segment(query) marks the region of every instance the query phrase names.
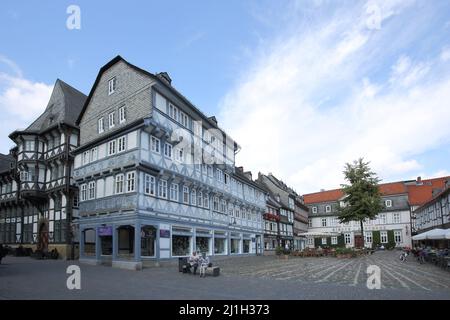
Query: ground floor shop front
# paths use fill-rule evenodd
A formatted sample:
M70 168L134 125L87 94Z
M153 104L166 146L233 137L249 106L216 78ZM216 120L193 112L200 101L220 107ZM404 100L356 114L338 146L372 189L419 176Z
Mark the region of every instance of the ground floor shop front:
M176 223L169 221L162 221L143 218L119 220L115 219L91 219L87 218L80 221L78 225L80 262L96 264L110 262L112 266L133 269L141 269L144 262L157 262L176 258L190 256L194 251L200 254L204 253L208 256L249 255L263 254L262 234L249 230L217 226Z

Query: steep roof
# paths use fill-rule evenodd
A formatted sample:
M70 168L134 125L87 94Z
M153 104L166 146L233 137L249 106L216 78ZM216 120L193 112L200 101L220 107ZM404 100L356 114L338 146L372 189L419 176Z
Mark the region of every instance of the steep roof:
M344 196L342 189L335 189L331 190L323 191L320 192L308 194L303 195L305 204L308 204L324 202L336 201L340 199ZM407 188L403 182L395 182L391 183L379 184L379 190L382 195L389 195L402 194L407 193Z
M11 163L15 162L14 161L14 157L10 155L1 154L0 152L0 173L8 171L11 169Z
M447 177L442 177L438 178L422 180L419 182L417 181L413 184L407 185L409 201L410 205L416 206L420 206L433 199L433 192L437 192L441 190L444 190L446 181L450 180L450 176L445 176Z
M80 113L86 99L85 95L76 89L59 79L57 79L54 86L50 99L46 108L42 114L27 128L24 130L13 132L10 137L15 135L17 133L39 133L59 123L64 123L72 126L76 126L76 121Z

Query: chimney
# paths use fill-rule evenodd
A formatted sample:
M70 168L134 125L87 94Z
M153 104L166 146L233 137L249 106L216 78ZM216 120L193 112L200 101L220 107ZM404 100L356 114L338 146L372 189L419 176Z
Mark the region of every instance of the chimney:
M325 189L320 189L320 192L325 192Z
M251 171L247 171L243 173L245 174L244 175L250 180L252 180L252 175Z
M418 176L416 181L416 185L422 185L423 184L422 181L421 176Z
M212 116L207 119L211 120L217 127L218 123L218 122L215 116Z

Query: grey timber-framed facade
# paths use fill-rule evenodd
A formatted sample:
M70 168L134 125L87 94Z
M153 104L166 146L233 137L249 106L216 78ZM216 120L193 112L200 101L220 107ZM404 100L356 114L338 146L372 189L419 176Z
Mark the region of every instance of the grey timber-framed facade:
M76 221L80 246L80 260L93 264L106 263L119 267L140 269L144 263L158 263L164 260L187 256L196 251L215 256L260 254L263 249L262 241L263 229L262 215L265 207L265 193L250 177L235 167L234 156L239 147L218 125L215 118L206 116L175 89L167 73L152 74L133 65L118 56L101 68L77 122L81 130L80 147L75 150L74 176L80 191L79 217Z

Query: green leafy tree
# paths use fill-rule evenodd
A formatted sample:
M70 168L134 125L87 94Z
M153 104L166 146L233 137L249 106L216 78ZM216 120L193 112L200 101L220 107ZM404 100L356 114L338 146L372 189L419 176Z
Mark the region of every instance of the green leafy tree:
M338 208L340 223L346 223L352 221L359 221L362 237L363 245L364 247L364 228L363 224L366 219L374 219L383 208L381 200L381 196L379 191L378 184L381 181L374 172L372 172L369 166L369 162L364 162L363 158L358 159L352 163L354 164L346 163L344 173L345 178L348 182L348 184L343 184L342 186L345 196L342 201L343 205Z

